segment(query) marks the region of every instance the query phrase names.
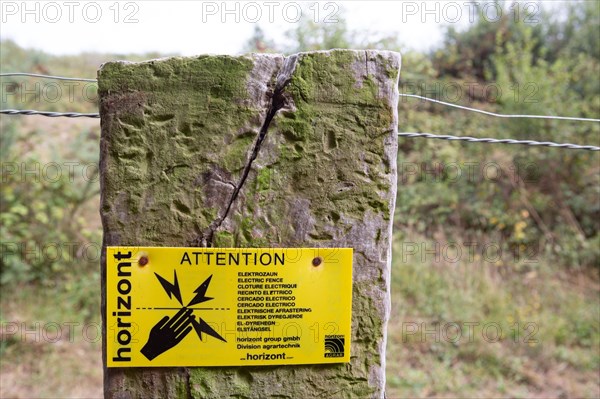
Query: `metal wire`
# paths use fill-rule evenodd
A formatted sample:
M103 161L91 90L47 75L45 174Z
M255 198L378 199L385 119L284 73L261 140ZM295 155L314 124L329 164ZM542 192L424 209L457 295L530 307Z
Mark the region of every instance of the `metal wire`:
M429 133L398 133L398 136L412 138L422 138L482 143L503 144L516 144L532 146L543 146L556 148L573 149L595 151L600 151L600 147L588 145L578 145L569 143L543 142L531 140L498 139L490 138L478 138L466 136L440 135ZM447 102L442 101L414 94L399 93L401 97L415 98L455 108L501 118L518 118L562 120L586 122L600 122L600 119L573 117L538 115L501 114L482 110ZM17 115L37 115L49 117L61 117L78 118L82 117L95 118L100 118L99 113L52 112L32 110L20 110L8 109L6 110L0 110L0 114ZM0 77L19 76L35 77L59 80L97 82L97 79L74 78L28 73L1 73Z
M0 77L20 76L37 77L41 78L50 79L70 81L78 81L97 82L97 79L79 78L74 78L58 76L47 75L30 73L24 73L18 72L16 73L0 73Z
M510 114L501 114L469 107L434 99L427 97L414 94L400 93L399 96L404 97L421 99L427 101L440 104L451 107L496 117L503 118L519 118L542 119L564 120L588 122L600 122L600 119L591 118L573 117L538 115ZM41 78L61 80L72 81L78 81L97 82L97 79L81 78L74 78L58 76L29 73L16 72L14 73L1 73L0 77L19 76L39 77Z
M487 111L438 100L414 94L399 93L400 97L416 98L435 103L472 112L480 113L490 116L502 118L518 118L541 119L563 120L587 122L600 122L600 119L575 117L552 116L544 115L501 114ZM19 76L37 77L49 79L72 81L78 81L97 82L97 79L79 78L74 78L58 76L18 72L12 73L0 73L0 77ZM30 115L43 115L46 114L42 112L34 113L30 113L33 111L28 111L19 114ZM0 113L13 114L18 114L10 110L5 110ZM78 115L75 113L66 113L62 116L74 115ZM57 113L52 113L52 115L44 115L47 116L54 117L62 115L54 115ZM96 114L88 114L92 115ZM72 116L76 117L80 116Z
M405 97L422 99L426 101L432 102L460 109L483 114L496 117L503 118L518 118L541 119L566 120L574 121L591 122L600 122L600 119L556 116L536 115L503 114L495 113L491 112L442 101L418 95L412 94L408 94L400 93L400 97Z
M82 117L95 118L100 118L99 113L87 113L65 112L64 113L32 110L21 110L7 109L5 110L0 110L0 114L17 115L37 115L49 117L61 117L78 118ZM35 77L49 79L69 81L81 81L98 83L96 79L80 78L74 78L39 74L15 72L17 73L0 73L0 77L22 76L31 77Z
M543 146L557 148L583 150L596 151L600 151L600 147L588 145L579 145L568 143L542 142L530 140L499 139L489 138L477 138L466 136L439 135L428 133L398 133L398 136L412 138L421 138L436 139L454 141L462 141L480 143L490 143L494 144L498 143L503 144L516 144L532 146Z
M543 146L557 148L596 151L600 151L600 147L588 145L579 145L570 143L542 142L531 140L497 139L491 138L478 138L466 136L440 135L429 133L398 133L399 137L436 139L452 141L464 141L474 143L509 144L516 144L532 146ZM77 118L81 117L96 118L100 118L99 113L68 113L50 112L30 110L0 110L0 114L19 115L38 115L50 117L64 117Z
M17 115L37 115L49 117L61 117L78 118L82 117L93 118L100 118L100 113L87 113L65 112L67 113L30 110L21 110L7 109L5 110L0 110L0 114Z

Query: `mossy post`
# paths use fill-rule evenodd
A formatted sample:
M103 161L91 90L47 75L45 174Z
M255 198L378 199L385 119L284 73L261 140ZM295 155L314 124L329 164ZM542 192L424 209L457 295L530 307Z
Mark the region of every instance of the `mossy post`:
M386 328L390 307L389 289L392 223L396 191L397 113L400 55L392 52L338 50L291 55L205 56L190 58L172 58L138 63L112 62L104 64L99 72L101 127L101 209L105 246L318 247L354 247L351 363L345 364L289 366L181 368L105 368L105 397L112 398L380 398L384 397ZM103 319L106 305L104 259L102 263ZM102 327L106 341L106 322Z

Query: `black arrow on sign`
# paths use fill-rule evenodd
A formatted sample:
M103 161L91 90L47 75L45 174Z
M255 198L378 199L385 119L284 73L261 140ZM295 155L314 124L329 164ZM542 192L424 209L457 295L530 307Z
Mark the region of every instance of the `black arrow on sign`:
M202 334L203 332L214 337L223 341L224 342L228 342L223 338L203 320L200 317L198 322L193 314L190 318L191 318L191 323L200 339L202 340Z
M212 276L211 274L194 292L196 295L190 302L187 306L188 307L210 300L214 299L215 298L207 297L205 295L207 290L209 286Z
M155 274L164 289L170 298L173 296L178 300L181 305L183 305L179 286L176 272L174 269L174 283L171 283L167 280L159 275L155 271Z

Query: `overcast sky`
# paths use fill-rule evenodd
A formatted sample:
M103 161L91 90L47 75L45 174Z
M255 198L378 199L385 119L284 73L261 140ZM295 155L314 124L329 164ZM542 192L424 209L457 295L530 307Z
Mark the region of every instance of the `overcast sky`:
M300 17L310 18L321 24L331 23L344 18L351 30L381 35L396 34L405 48L427 50L440 43L444 25L464 26L470 24L476 12L493 21L502 13L508 13L512 16L535 24L540 2L524 1L500 11L492 0L426 1L241 1L70 1L12 1L0 0L0 39L13 39L21 46L40 49L57 54L71 54L87 51L119 53L138 53L152 51L190 55L206 53L238 54L258 24L269 36L279 42L284 40L283 32L295 28ZM474 6L479 2L479 10Z

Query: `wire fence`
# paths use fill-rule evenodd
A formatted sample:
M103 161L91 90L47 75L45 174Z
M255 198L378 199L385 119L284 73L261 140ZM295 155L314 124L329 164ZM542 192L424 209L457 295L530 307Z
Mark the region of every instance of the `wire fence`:
M83 117L90 118L100 118L100 113L90 113L62 112L39 111L35 110L21 110L7 109L5 110L0 110L0 114L15 115L36 115L50 117L58 117L79 118Z
M71 81L80 81L93 82L97 83L97 79L83 78L75 78L58 76L38 74L32 73L16 72L11 73L0 73L0 77L11 77L15 76L26 77L35 77L39 78L56 80Z
M416 132L397 133L399 137L432 139L473 143L500 144L535 146L540 146L565 149L600 151L600 147L592 145L581 145L569 143L560 143L549 141L519 140L510 138L503 138L499 139L491 138L478 138L466 136L461 136ZM400 97L420 99L426 101L450 107L494 117L499 118L538 119L567 121L588 122L599 123L600 119L550 115L504 114L496 113L452 103L414 94L403 93L399 93ZM88 118L100 118L100 113L55 112L28 110L5 109L0 111L0 114L15 115L35 115L49 117ZM97 82L97 79L81 78L75 78L19 72L13 73L1 73L0 77L11 77L15 76L28 77L34 77L48 79L74 81Z
M558 143L546 141L544 142L529 140L502 139L486 138L477 138L466 136L440 135L429 133L398 133L399 137L435 139L453 141L464 141L472 143L504 144L511 144L533 146L542 146L556 148L581 150L600 151L600 147L589 145L580 145L568 143Z
M600 119L591 118L573 117L546 115L509 114L503 114L491 112L474 108L464 106L457 104L442 101L414 94L410 94L400 93L399 95L402 97L415 98L455 108L499 118L508 118L531 119L561 120L568 121L593 122L600 122Z

